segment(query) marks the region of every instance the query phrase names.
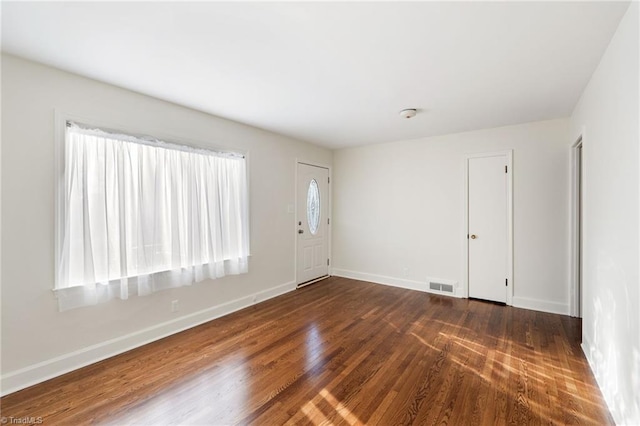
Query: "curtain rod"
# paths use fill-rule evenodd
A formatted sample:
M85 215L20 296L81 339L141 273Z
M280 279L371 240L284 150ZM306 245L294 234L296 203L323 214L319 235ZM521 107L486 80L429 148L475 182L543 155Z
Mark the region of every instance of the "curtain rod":
M73 121L67 119L66 124L67 128L79 130L83 133L98 136L106 136L118 140L167 149L171 149L188 152L199 152L205 155L211 155L244 159L245 155L241 153L230 151L226 151L217 149L165 141L157 138L145 135L136 135L116 130L87 125Z

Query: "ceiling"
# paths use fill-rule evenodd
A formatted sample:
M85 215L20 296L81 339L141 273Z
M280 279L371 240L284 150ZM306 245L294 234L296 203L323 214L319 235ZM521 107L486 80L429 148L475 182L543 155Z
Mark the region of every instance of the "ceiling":
M569 116L627 8L629 2L521 2L293 3L175 3L153 2L131 3L2 3L2 51L182 105L331 148L338 148L443 134ZM403 108L418 108L418 115L408 121L397 114Z

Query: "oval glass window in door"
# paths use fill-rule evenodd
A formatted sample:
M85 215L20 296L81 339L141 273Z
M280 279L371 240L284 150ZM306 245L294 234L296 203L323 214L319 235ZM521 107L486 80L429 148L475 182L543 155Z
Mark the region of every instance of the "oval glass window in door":
M309 230L313 236L317 233L320 220L320 197L318 185L315 179L312 179L309 185L307 196L307 218Z

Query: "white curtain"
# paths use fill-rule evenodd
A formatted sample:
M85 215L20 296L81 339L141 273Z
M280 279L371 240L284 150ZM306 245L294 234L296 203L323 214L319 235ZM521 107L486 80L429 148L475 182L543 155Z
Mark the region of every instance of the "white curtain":
M64 219L56 290L61 310L99 303L115 297L125 299L134 294L143 295L162 289L186 285L206 279L247 272L249 242L246 164L244 157L152 141L71 125L67 130L63 200Z

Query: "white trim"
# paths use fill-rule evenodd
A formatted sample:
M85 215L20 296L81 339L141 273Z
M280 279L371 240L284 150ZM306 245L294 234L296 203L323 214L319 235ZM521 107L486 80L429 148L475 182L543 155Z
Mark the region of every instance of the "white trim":
M330 278L330 275L326 275L300 284L298 284L296 288L302 288L307 286L324 280Z
M136 348L237 311L297 289L294 281L274 287L177 318L122 336L93 345L65 354L4 374L0 379L2 386L1 395L3 396L42 382Z
M406 289L447 296L460 298L465 296L460 293L457 281L449 280L445 279L428 277L424 282L380 275L341 269L334 269L332 275L335 276L374 283ZM431 281L452 285L454 289L454 294L450 293L431 290L428 283Z
M354 271L339 269L334 269L333 276L346 278L407 289L460 298L465 298L467 297L463 290L457 286L457 282L438 278L429 278L424 282L404 279ZM554 302L520 297L513 297L513 306L526 309L551 313L567 315L568 309L568 304ZM431 281L453 285L456 290L454 295L449 293L430 290L427 283Z
M578 153L579 148L583 146L584 137L582 133L571 147L570 162L570 186L570 270L569 301L569 315L576 317L581 317L580 309L581 305L580 301L581 295L580 288L580 263L579 259L580 253L580 208L579 210L581 184L578 180L580 176L584 176L584 161L582 161L582 170L580 170L580 157ZM584 218L581 218L584 226Z
M469 246L468 209L468 196L469 160L473 158L478 158L504 156L507 168L507 240L508 244L507 249L507 268L506 279L508 280L506 302L507 305L513 305L514 294L513 265L514 236L513 231L513 150L502 151L475 153L466 154L464 159L465 165L464 169L465 173L464 180L464 211L463 236L464 240L463 249L463 281L462 290L464 297L468 297L469 291L468 250Z
M606 388L604 378L602 375L595 358L600 354L596 353L594 346L590 342L586 335L583 332L582 339L581 348L584 354L593 375L614 421L616 425L621 425L625 424L620 412L616 410L616 405L614 400L610 400L610 394L603 391Z
M512 302L514 307L544 312L564 315L568 315L569 309L569 305L566 303L561 303L550 301L520 297L514 296Z
M332 232L331 232L333 223L332 216L332 166L324 164L296 158L295 161L294 182L294 220L292 221L293 225L294 251L294 282L298 282L297 260L298 250L298 242L297 233L298 227L297 223L298 219L298 165L302 164L314 167L323 168L328 170L328 176L329 180L328 185L328 194L327 219L329 219L329 223L327 225L327 254L329 261L327 277L332 275L332 267L333 263L332 254ZM320 277L320 279L324 279L324 277Z

